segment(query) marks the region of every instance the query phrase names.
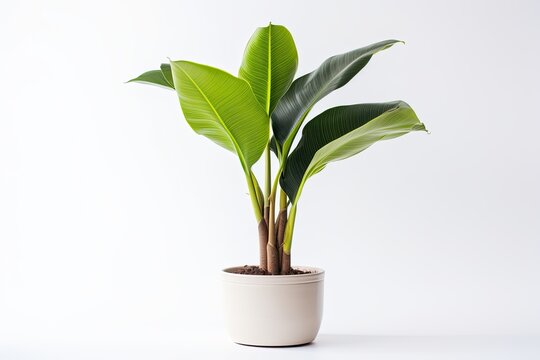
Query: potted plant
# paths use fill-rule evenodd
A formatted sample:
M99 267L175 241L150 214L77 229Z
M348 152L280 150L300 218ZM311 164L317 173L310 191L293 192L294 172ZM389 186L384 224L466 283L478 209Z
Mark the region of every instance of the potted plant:
M307 121L308 113L317 102L331 92L345 85L368 64L373 55L399 42L395 40L387 40L328 58L314 71L294 79L298 62L297 50L292 35L284 26L271 24L256 30L248 42L238 74L234 76L220 69L184 60L162 64L159 70L149 71L130 81L162 86L176 92L185 118L194 131L237 155L246 180L259 233L259 265L233 267L223 270L225 317L232 340L238 343L263 346L297 345L314 341L322 319L323 283L324 271L317 268L291 266L291 248L299 200L307 180L322 170L328 163L353 156L379 141L393 138L425 128L409 105L401 101L340 106L328 109ZM261 157L266 165L262 183L251 168ZM294 141L303 125L301 137L294 148ZM272 169L272 152L277 160Z

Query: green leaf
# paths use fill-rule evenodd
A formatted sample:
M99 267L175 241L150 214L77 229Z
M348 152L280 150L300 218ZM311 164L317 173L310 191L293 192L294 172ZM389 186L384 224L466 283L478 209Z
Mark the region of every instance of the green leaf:
M394 138L408 133L412 131L425 130L424 124L420 122L415 113L406 102L397 101L388 103L366 104L351 105L332 108L322 113L306 124L303 130L301 138L295 150L290 154L280 181L281 186L293 202L293 207L297 203L303 187L307 179L320 171L330 162L344 159L359 153L378 141Z
M239 77L248 81L258 101L263 107L266 110L267 114L271 114L279 100L284 94L292 83L298 64L298 56L296 47L292 36L288 30L283 26L270 24L269 26L258 28L250 39L246 47L242 63L239 72Z
M277 105L272 115L272 124L274 135L283 149L282 156L287 156L293 141L305 118L313 106L321 99L331 92L347 84L369 61L374 54L391 46L400 41L394 40L387 40L332 57L323 62L318 69L295 80Z
M277 142L274 136L272 136L269 142L269 148L276 156L276 157L280 158L280 150L278 147Z
M142 74L136 78L130 80L127 82L136 82L149 84L158 86L163 87L174 90L174 88L171 71L171 66L168 64L161 64L161 70L153 70L146 72Z
M217 144L237 154L247 176L251 177L250 168L261 156L267 144L269 135L269 118L263 109L258 103L248 83L221 70L208 66L186 61L172 61L172 74L182 110L187 121L194 131L208 138Z
M160 67L162 74L169 86L174 89L174 83L172 75L171 65L163 63Z

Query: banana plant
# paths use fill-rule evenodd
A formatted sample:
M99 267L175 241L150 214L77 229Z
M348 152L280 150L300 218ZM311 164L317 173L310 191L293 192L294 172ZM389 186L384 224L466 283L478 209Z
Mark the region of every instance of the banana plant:
M146 72L129 81L156 85L176 92L185 119L194 131L233 153L237 156L244 173L259 233L259 268L272 275L291 273L291 248L298 204L307 180L324 169L327 164L356 155L377 142L398 137L413 131L426 131L425 127L408 104L402 101L338 106L326 110L307 121L311 110L317 102L333 91L343 87L368 64L374 55L401 42L396 40L387 40L328 58L316 70L295 79L298 62L297 48L291 34L284 26L271 24L258 28L248 41L237 76L216 68L183 60L161 64L159 69ZM263 188L251 167L262 158L264 162ZM272 151L277 159L272 177ZM293 150L294 141L302 128L301 137ZM279 205L276 200L279 192Z

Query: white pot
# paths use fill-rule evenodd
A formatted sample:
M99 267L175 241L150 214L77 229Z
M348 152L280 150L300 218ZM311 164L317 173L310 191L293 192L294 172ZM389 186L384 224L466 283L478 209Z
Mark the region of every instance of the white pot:
M289 275L251 275L235 274L230 272L233 268L223 269L222 274L225 323L232 341L240 344L260 346L288 346L304 344L312 342L317 335L322 320L324 280L324 270L311 267L294 267L301 270L310 272L309 274Z

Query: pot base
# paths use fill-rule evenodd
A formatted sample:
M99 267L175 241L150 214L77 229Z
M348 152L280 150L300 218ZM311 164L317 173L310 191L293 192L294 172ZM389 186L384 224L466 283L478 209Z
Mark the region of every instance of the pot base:
M235 343L235 344L248 347L254 347L273 348L288 348L299 347L308 346L312 344L315 339L311 341L306 343L291 345L277 345L273 346L267 345L261 345L247 344L236 342Z

